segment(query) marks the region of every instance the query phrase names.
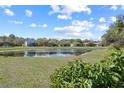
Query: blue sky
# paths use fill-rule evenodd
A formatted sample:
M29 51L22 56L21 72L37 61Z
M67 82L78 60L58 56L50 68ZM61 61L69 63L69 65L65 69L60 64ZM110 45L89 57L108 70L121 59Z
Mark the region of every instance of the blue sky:
M1 27L0 31L0 35L6 35L13 34L18 36L28 38L26 37L33 38L45 38L43 37L50 38L55 38L60 39L69 38L91 39L95 40L99 40L101 36L105 33L111 23L115 22L116 20L115 16L124 12L124 6L116 6L112 5L108 6L108 5L103 6L97 5L83 6L85 5L80 6L80 5L75 6L71 6L63 5L65 6L51 5L40 5L42 6L36 5L18 5L16 6L0 6L0 27Z

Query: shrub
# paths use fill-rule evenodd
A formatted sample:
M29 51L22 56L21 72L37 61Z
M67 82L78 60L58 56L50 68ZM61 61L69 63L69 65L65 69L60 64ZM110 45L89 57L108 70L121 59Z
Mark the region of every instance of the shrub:
M119 51L116 51L112 52L111 56L106 59L104 63L95 63L91 64L89 63L85 63L81 60L76 60L72 62L69 62L67 65L63 66L55 71L50 77L51 80L50 85L51 87L64 88L97 88L117 87L124 87L124 78L123 80L124 74L124 56L122 52L118 50Z

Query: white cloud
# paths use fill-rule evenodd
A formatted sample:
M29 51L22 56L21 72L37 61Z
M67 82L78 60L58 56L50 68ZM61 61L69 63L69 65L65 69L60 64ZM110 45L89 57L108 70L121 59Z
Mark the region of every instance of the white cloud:
M32 11L27 9L25 11L26 16L31 17L32 15Z
M43 24L42 27L46 28L48 25L47 24Z
M29 26L33 28L37 27L37 24L33 23L29 25Z
M5 9L4 12L7 16L14 16L15 15L14 12L9 9Z
M82 33L67 33L67 35L70 35L68 36L75 38L73 37L84 38L86 39L87 37L87 39L93 36L94 35L90 32L84 32Z
M94 20L94 18L90 18L90 20Z
M49 15L53 15L52 14L60 12L60 7L57 5L51 5L52 11L49 12Z
M95 25L91 22L85 21L74 20L73 22L72 20L72 25L61 27L55 27L55 29L53 30L60 32L64 32L71 33L75 32L74 33L76 32L87 31Z
M82 12L88 14L88 15L91 14L92 11L91 10L88 6L84 5L74 5L76 6L72 5L67 5L59 6L55 5L57 6L51 6L52 10L52 11L49 12L49 15L51 15L55 13L56 13L60 14L58 16L58 18L63 19L70 19L73 13L81 13Z
M98 25L96 26L96 30L100 31L104 31L108 30L108 26L105 24L101 24L103 25Z
M59 27L55 27L55 29L54 30L58 32L73 33L77 32L77 33L86 28L84 27L83 29L81 26L77 26L69 25L71 26Z
M41 27L45 28L49 25L45 24L41 24L43 25L39 24L33 23L29 25L30 27L35 28L41 28Z
M89 14L91 14L91 12L90 8L87 7L89 6L81 5L74 5L76 6L72 5L68 6L65 5L62 11L62 13L71 14L75 12L79 13L82 12Z
M116 17L112 16L111 18L110 16L110 20L113 22L117 21L116 20Z
M93 23L89 21L85 21L73 20L71 25L62 27L56 27L55 26L54 31L58 32L63 33L66 35L73 37L80 37L87 38L93 35L91 34L90 29L95 26L94 25Z
M56 17L59 19L63 19L67 20L68 19L72 19L70 16L66 15L60 15L60 14Z
M89 30L89 28L91 28L95 25L93 23L89 21L87 21L83 20L85 21L73 20L72 23L73 26L77 26L82 28L84 30Z
M106 22L105 18L103 17L102 16L99 20L99 22Z
M109 8L112 10L117 10L119 8L115 5L113 5Z
M8 23L15 24L23 24L23 22L21 21L11 20L7 22L10 22Z

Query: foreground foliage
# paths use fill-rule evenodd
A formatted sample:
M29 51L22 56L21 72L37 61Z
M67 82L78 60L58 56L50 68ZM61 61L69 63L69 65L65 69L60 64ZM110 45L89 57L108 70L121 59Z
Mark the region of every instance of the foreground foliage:
M61 88L59 87L72 88L91 88L89 87L96 88L103 88L112 87L110 88L117 87L124 87L124 55L122 51L121 51L118 50L111 53L110 57L109 57L100 63L96 63L92 64L82 62L82 60L77 60L73 62L70 62L66 65L56 70L50 77L51 81L50 83L51 87L56 87Z

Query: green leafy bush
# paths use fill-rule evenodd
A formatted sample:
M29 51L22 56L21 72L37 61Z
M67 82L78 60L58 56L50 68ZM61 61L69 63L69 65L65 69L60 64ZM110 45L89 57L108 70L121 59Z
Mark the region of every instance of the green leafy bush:
M83 60L76 60L68 63L67 65L63 66L55 71L50 77L51 80L50 85L51 87L66 88L99 88L116 87L124 87L124 78L123 80L124 74L124 57L123 52L119 51L114 51L105 61L107 62L101 63L96 63L90 64L92 63L85 63L81 61Z

